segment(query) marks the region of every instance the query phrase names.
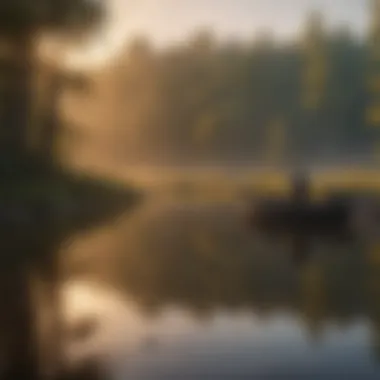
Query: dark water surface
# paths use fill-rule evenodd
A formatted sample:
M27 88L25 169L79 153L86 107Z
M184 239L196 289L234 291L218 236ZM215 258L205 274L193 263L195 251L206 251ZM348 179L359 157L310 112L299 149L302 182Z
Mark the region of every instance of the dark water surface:
M105 225L79 232L33 235L28 244L29 250L37 253L25 265L25 273L33 269L39 279L40 297L32 298L39 325L39 343L44 368L55 361L79 370L87 362L87 371L79 374L79 378L124 379L337 379L380 379L380 238L334 239L311 238L302 246L306 251L302 262L293 259L295 251L300 249L295 236L264 236L249 229L245 222L244 208L236 204L221 205L168 203L143 206L132 214L119 217ZM5 331L19 331L11 317L0 326ZM48 253L41 255L43 251L55 252L54 266ZM16 252L27 249L20 243L22 248L11 248Z

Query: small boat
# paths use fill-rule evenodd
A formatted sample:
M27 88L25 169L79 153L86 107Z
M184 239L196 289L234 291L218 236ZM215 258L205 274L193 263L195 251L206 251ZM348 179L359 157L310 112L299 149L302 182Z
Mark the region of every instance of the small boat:
M350 227L351 223L351 208L348 203L331 201L311 203L298 203L286 200L260 200L254 207L251 216L251 224L256 227L268 229L296 230L345 229Z
M312 201L309 197L309 188L308 181L304 178L297 178L294 182L292 195L290 199L258 199L253 206L250 215L250 223L252 227L262 229L286 232L317 232L327 233L341 231L351 231L360 224L371 222L379 219L380 214L377 200L367 195L360 194L340 193L334 193L330 195L325 199L320 201Z

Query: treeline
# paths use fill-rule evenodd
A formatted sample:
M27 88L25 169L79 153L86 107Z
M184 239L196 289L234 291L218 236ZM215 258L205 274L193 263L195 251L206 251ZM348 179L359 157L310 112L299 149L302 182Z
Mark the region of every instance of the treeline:
M366 41L359 40L347 27L326 33L321 17L314 15L306 22L303 36L296 41L285 43L276 41L268 34L251 43L238 41L218 42L210 31L202 31L193 36L187 43L162 50L154 49L148 40L141 38L128 45L114 71L121 95L122 113L119 130L124 131L125 156L129 159L169 162L241 161L246 160L283 162L301 157L313 159L319 155L330 158L357 155L370 157L374 149L377 132L376 110L369 109L373 95L370 90L376 82L377 61L371 59L373 50L377 50L376 38L370 38Z

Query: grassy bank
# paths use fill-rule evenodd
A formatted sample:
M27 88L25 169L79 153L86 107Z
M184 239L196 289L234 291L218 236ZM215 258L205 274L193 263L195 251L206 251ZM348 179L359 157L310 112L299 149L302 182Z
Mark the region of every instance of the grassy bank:
M231 175L215 172L186 174L167 176L157 180L151 186L153 191L167 196L198 200L216 200L225 201L241 199L246 199L252 196L272 195L282 197L288 196L291 188L291 173L279 170L248 171L239 175ZM332 191L367 192L380 193L380 170L355 168L335 169L316 171L310 174L312 193L313 198L321 198Z
M44 223L50 221L56 223L84 227L100 221L111 216L129 209L139 202L141 198L141 191L127 183L121 183L97 176L92 177L59 170L49 165L39 165L34 162L29 163L24 160L12 161L8 160L0 169L0 222L3 226L20 224L32 227L33 223Z

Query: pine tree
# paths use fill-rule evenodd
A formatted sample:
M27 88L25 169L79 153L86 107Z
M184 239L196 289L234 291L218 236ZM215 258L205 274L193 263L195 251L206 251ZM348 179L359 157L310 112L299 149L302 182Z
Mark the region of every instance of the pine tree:
M303 69L301 85L301 103L303 111L303 117L300 134L302 138L301 144L308 153L314 146L315 137L321 134L325 124L323 117L323 111L325 104L328 69L328 58L327 53L323 19L321 13L315 12L310 15L306 25L306 33L302 50L303 54Z
M37 45L41 37L49 33L57 33L61 35L66 33L77 34L82 31L90 29L100 21L102 12L101 3L89 0L3 0L0 3L0 44L4 53L0 58L0 75L3 79L0 88L0 101L2 105L0 117L1 123L1 133L0 142L2 150L7 150L12 153L25 154L27 150L27 137L30 133L29 129L32 119L33 80L35 72Z
M369 32L368 51L368 71L367 75L368 85L367 87L368 91L368 104L366 112L366 123L368 127L372 129L374 154L376 158L380 155L380 143L377 128L380 127L380 0L371 0L371 11L372 19Z

